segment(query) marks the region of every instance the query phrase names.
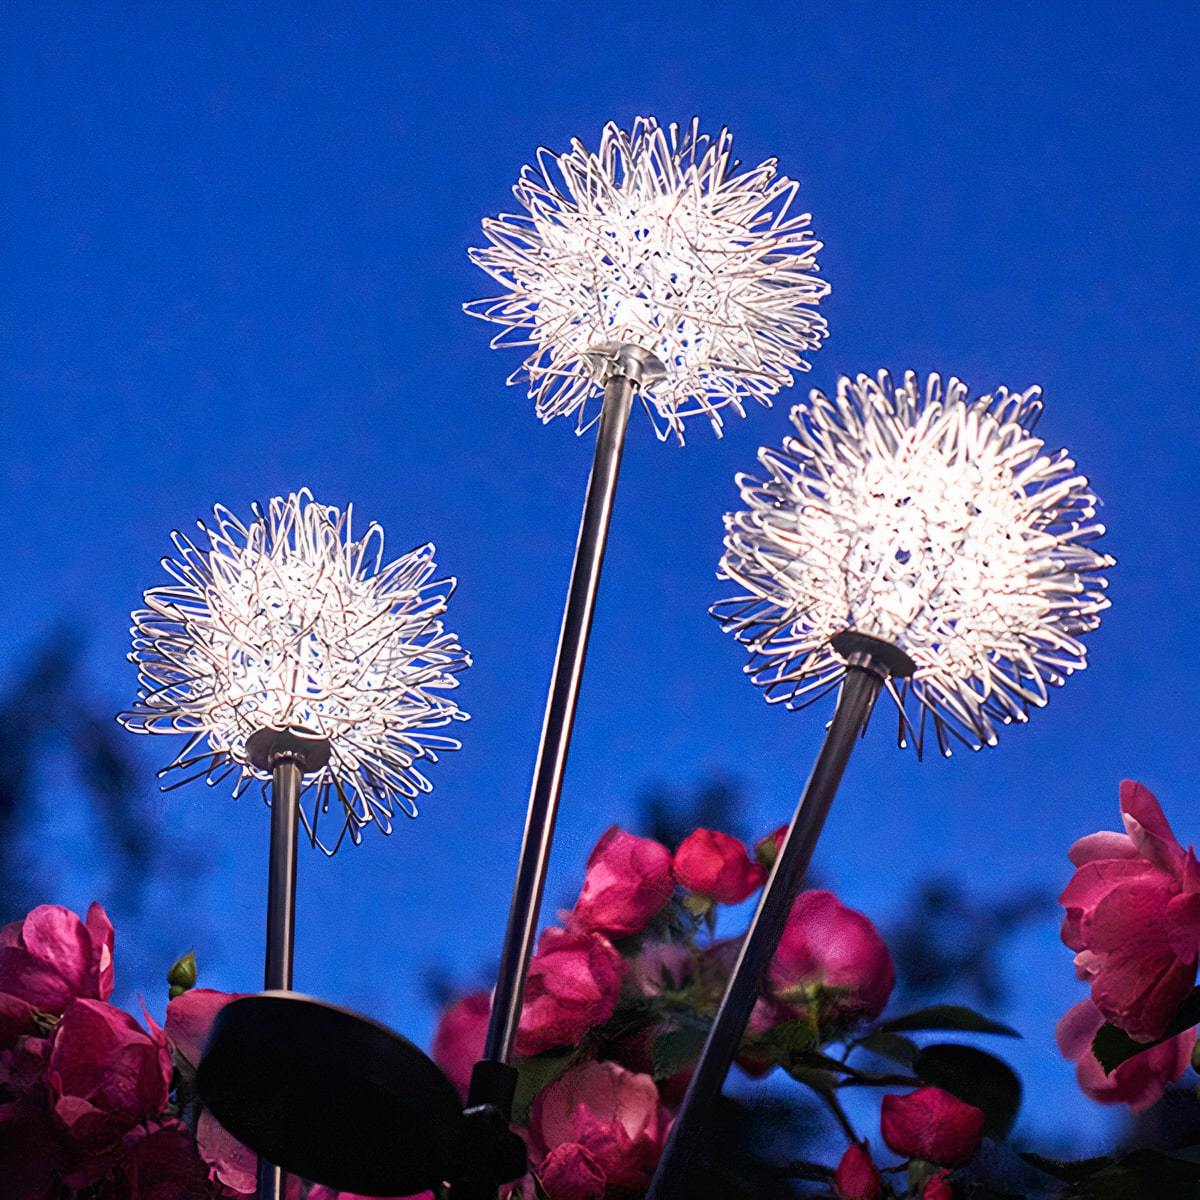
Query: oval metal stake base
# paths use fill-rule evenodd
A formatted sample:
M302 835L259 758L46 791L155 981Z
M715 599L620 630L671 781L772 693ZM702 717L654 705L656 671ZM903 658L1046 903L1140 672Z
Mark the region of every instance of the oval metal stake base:
M196 1077L201 1100L231 1135L286 1172L343 1191L379 1196L402 1196L434 1188L454 1174L462 1155L465 1131L461 1099L440 1069L416 1046L384 1026L345 1009L290 992L269 992L232 1001L220 1012Z

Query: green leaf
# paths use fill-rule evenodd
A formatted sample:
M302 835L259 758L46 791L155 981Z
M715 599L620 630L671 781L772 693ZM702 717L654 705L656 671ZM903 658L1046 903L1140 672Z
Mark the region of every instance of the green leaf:
M1020 1153L1020 1158L1033 1167L1062 1181L1072 1183L1086 1179L1101 1169L1111 1164L1114 1160L1107 1156L1102 1156L1076 1160L1059 1160L1047 1157L1031 1152Z
M876 1031L859 1040L856 1044L864 1049L895 1062L911 1067L916 1058L920 1048L914 1041L899 1034L885 1031Z
M1181 1156L1142 1148L1132 1152L1073 1185L1070 1194L1075 1200L1196 1200L1200 1195L1200 1164Z
M513 1106L513 1122L518 1125L525 1125L533 1102L539 1092L560 1077L573 1064L574 1051L538 1055L522 1060L518 1068L518 1077Z
M1022 1036L1010 1026L988 1018L968 1007L949 1004L939 1004L917 1010L878 1024L875 1030L888 1032L941 1031L956 1031L991 1034L1002 1036L1017 1037Z
M660 1081L671 1077L697 1061L706 1039L706 1030L689 1027L681 1027L661 1034L654 1039L651 1050L652 1069L654 1080Z
M974 1047L955 1044L934 1044L921 1048L912 1066L917 1076L927 1083L937 1086L982 1110L985 1116L984 1134L999 1140L1005 1138L1013 1126L1021 1102L1022 1084L1012 1068L998 1058Z
M1105 1023L1096 1034L1092 1046L1093 1052L1105 1071L1110 1074L1124 1062L1141 1053L1173 1038L1200 1023L1200 986L1189 994L1161 1037L1149 1042L1137 1042L1121 1029L1114 1025Z

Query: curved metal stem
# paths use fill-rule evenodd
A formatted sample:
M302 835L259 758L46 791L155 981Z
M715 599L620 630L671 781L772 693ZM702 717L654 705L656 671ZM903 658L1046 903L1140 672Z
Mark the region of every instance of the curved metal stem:
M697 1163L707 1114L720 1093L728 1070L738 1051L759 992L760 984L778 946L794 901L802 887L815 847L856 741L863 729L889 670L872 659L856 663L852 657L831 724L778 856L762 893L739 956L645 1200L686 1200L690 1173Z

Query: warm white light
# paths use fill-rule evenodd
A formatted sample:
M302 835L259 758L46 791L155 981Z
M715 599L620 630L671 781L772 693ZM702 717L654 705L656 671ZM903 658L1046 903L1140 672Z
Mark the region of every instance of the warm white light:
M809 365L799 352L819 347L827 326L814 307L830 289L819 276L809 214L787 214L799 185L777 173L774 159L742 172L732 156L732 136L724 129L714 138L700 132L696 121L683 130L640 116L629 133L611 123L604 128L598 153L590 153L577 139L562 156L539 150L536 166L525 166L513 191L525 211L483 222L491 246L471 251L471 258L507 289L503 296L466 305L468 312L507 327L491 344L533 347L522 368L542 421L575 413L583 429L587 399L598 394L615 349L632 345L658 357L666 374L644 382L641 394L662 438L672 433L683 442L683 421L703 413L719 435L726 405L741 415L749 398L769 405L771 396Z
M1087 665L1081 635L1095 628L1107 603L1101 571L1115 561L1090 545L1105 531L1094 519L1098 502L1064 450L1052 455L1031 431L1041 406L1039 389L969 399L966 384L930 374L923 387L912 372L898 388L883 374L840 379L833 400L817 390L791 414L796 431L780 449L759 451L766 479L737 478L747 509L727 517L726 550L720 572L749 593L714 605L714 613L753 653L747 670L771 700L797 708L836 686L846 670L829 639L848 629L882 638L903 649L917 665L912 678L888 684L901 712L901 738L922 746L927 719L932 721L940 749L949 753L948 733L977 746L996 742L995 722L1023 721L1068 674Z
M460 746L457 740L427 732L467 717L444 692L457 686L456 676L471 660L440 621L455 580L434 580L434 547L426 544L383 566L383 531L374 523L356 540L351 529L351 511L321 505L304 489L254 511L254 520L245 525L223 506L215 507L213 527L199 523L203 545L175 532L176 557L162 560L175 583L145 592L145 608L134 612L132 661L139 666L138 702L119 719L134 732L190 734L188 743L167 769L207 776L211 783L239 771L236 795L252 777L267 777L248 761L247 740L261 729L285 730L331 743L329 765L305 778L312 804L301 814L315 843L318 819L336 796L343 822L332 848L347 831L356 842L363 826L375 820L388 833L396 804L415 817L415 797L432 787L414 764Z

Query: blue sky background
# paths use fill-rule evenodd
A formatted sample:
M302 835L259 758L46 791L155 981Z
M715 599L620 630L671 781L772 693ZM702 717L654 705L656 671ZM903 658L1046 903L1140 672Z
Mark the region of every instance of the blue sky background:
M1191 658L1196 618L1197 358L1196 10L1189 4L816 4L403 5L398 3L8 4L0 13L0 390L5 418L0 453L0 669L8 676L64 616L88 630L88 680L114 712L133 694L126 615L159 576L169 534L222 502L236 509L302 485L383 525L397 553L429 538L460 583L452 621L477 660L458 695L473 714L462 752L443 761L421 819L329 860L308 852L301 865L297 986L364 1009L425 1040L434 1023L421 976L431 965L473 984L498 950L590 448L567 421L542 428L521 390L503 385L519 356L487 349L488 329L458 311L491 285L465 258L483 216L511 207L510 183L540 143L557 149L641 113L732 127L744 162L778 154L824 241L831 337L798 387L715 439L698 424L685 450L657 442L644 418L631 431L566 788L549 900L568 902L591 842L652 783L686 787L722 772L745 786L747 831L767 831L788 816L821 736L822 714L771 711L741 675L743 652L706 616L734 474L785 433L788 406L841 372L917 369L959 374L977 388L1045 386L1047 440L1070 446L1107 505L1115 606L1090 644L1094 665L995 751L918 764L877 728L854 762L822 846L822 870L846 900L885 923L917 880L952 869L983 899L1024 883L1060 889L1072 839L1116 822L1116 781L1135 775L1159 792L1183 842L1200 839ZM200 877L157 898L155 946L198 949L204 984L244 991L260 980L266 811L198 787L151 800L156 819L188 845L179 872ZM1011 1055L1037 1093L1025 1120L1038 1133L1097 1143L1110 1117L1080 1098L1052 1043L1054 1019L1081 994L1052 915L1013 944L1009 967L1021 995L1008 1015L1027 1035ZM82 907L97 888L92 835L69 776L49 775L40 806L52 898ZM119 944L125 984L158 998L163 961ZM170 745L138 742L148 792Z

